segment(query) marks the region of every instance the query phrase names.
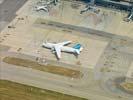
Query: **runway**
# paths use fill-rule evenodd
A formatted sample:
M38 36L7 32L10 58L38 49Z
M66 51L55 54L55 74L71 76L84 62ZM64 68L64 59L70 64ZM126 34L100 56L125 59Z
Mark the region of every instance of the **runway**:
M27 0L0 0L0 32L1 32L3 28L11 22L17 15L16 16L16 11L18 11L18 9L22 7L25 3Z

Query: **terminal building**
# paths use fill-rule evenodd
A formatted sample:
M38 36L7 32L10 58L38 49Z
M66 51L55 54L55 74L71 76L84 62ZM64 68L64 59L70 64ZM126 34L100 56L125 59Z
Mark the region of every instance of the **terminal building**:
M133 5L131 4L133 4L133 0L95 0L95 4L103 6L117 9L130 11L131 10Z
M127 17L124 18L124 21L129 22L129 21L133 21L133 0L81 0L93 6L94 5L106 7L115 9L128 12L129 13Z
M133 7L133 0L83 0L81 1L89 2L93 4L95 4L101 6L112 8L122 10L131 11L131 10Z

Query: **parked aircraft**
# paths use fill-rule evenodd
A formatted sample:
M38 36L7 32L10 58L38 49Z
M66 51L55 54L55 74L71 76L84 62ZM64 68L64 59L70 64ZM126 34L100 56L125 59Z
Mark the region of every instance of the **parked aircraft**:
M49 12L48 7L49 6L45 5L43 6L38 6L34 7L36 8L36 11L38 11L42 10L48 12Z
M42 44L42 48L43 47L50 49L51 49L52 52L56 54L57 58L60 59L61 58L61 54L62 50L64 52L72 53L77 55L81 54L79 53L83 50L83 46L82 48L81 44L76 44L75 46L71 47L65 46L71 43L73 41L64 41L66 42L56 43L51 43L47 42Z
M60 1L58 0L50 0L46 2L45 0L45 2L42 0L37 3L41 3L41 5L39 6L34 7L36 8L36 11L41 11L42 10L48 12L49 12L49 6L53 4L56 5L58 5L56 4Z

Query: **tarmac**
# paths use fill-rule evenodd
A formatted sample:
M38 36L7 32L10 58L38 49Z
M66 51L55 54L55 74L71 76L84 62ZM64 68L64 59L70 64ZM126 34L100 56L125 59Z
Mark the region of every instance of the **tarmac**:
M23 6L23 3L24 5L27 0L0 0L0 32L1 32L3 28L11 22L17 15L16 14L17 10Z
M79 9L71 9L71 4L75 4L75 2L62 1L59 6L51 8L50 13L39 12L35 12L34 7L36 3L36 0L28 0L26 4L18 11L16 13L18 16L8 25L12 25L15 27L9 29L7 26L1 33L1 43L0 47L3 49L0 49L1 57L1 69L0 78L9 80L37 87L48 89L72 95L83 97L89 100L132 100L133 96L125 92L120 90L116 85L117 84L115 80L120 77L125 77L133 61L133 52L132 54L133 46L133 35L131 34L133 31L132 23L123 22L121 18L125 15L125 14L119 12L117 16L116 11L106 10L102 8L105 14L110 14L100 24L96 23L94 24L94 20L88 19L97 16L91 12L86 13L83 15L79 14L80 9L85 6L81 3ZM2 58L6 56L16 56L22 58L29 58L34 60L37 57L47 59L57 64L66 64L71 65L70 68L74 67L79 70L83 73L83 78L79 79L75 79L43 72L28 68L17 66L12 65L2 62ZM62 59L58 62L54 55L48 50L41 47L42 43L46 41L46 40L50 42L61 42L67 40L71 40L74 42L69 46L72 46L76 43L81 43L85 49L81 53L77 59L73 54L62 53ZM37 20L41 18L45 24L37 23ZM71 12L70 17L64 12ZM20 52L18 50L21 48Z

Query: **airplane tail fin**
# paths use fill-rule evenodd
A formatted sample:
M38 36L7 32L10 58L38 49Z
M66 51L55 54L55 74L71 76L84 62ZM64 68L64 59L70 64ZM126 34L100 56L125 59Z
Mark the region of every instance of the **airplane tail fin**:
M78 49L77 50L76 48L76 52L79 56L80 52Z
M75 49L77 49L75 50L80 52L77 52L79 55L83 48L81 45L82 44L77 44L72 47Z

